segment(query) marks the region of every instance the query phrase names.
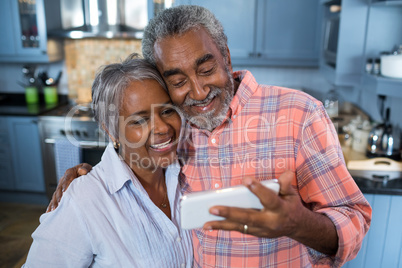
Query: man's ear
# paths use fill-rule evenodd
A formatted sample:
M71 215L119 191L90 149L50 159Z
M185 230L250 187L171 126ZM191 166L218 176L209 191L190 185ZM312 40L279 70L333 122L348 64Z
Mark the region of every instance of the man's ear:
M233 73L232 65L231 60L230 51L227 45L226 46L226 51L227 49L226 58L226 62L230 72Z

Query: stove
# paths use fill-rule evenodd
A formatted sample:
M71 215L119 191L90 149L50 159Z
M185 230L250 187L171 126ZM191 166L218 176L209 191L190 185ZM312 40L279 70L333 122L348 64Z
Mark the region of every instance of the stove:
M99 128L98 124L93 117L93 112L89 105L64 105L39 116L38 124L41 142L42 155L44 166L46 192L49 200L55 190L59 179L64 174L65 170L79 163L88 163L93 166L97 164L100 160L104 150L108 143L108 140L103 131ZM65 166L60 165L64 160L58 158L60 154L64 154L66 161ZM55 146L60 143L64 143L65 152L59 150L60 146ZM69 155L70 149L75 152L80 151L79 155ZM78 161L67 162L72 159L76 159Z

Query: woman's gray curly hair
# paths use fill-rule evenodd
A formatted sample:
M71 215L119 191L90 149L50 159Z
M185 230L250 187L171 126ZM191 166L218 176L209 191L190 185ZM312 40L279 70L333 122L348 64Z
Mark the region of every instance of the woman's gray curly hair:
M111 136L116 139L119 137L118 125L119 119L119 115L123 98L124 91L128 88L131 82L149 79L155 80L166 90L166 86L161 76L155 67L144 59L139 58L138 54L133 53L120 63L116 63L103 66L98 70L92 85L92 107L95 120L108 131Z
M171 8L161 11L156 17L151 20L144 30L144 34L142 42L142 49L143 57L156 67L156 63L154 55L154 46L155 42L166 37L177 35L179 36L191 30L198 29L203 26L214 41L224 58L227 56L227 37L224 32L222 25L212 12L205 8L193 5L182 5Z

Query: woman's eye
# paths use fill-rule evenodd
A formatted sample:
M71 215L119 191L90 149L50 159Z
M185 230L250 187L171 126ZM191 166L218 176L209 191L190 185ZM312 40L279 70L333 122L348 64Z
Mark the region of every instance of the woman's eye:
M176 112L175 109L171 108L167 108L169 109L166 109L162 111L162 115L163 115L167 116L172 114Z
M142 125L147 123L147 119L145 118L138 118L140 119L135 119L130 121L130 125Z

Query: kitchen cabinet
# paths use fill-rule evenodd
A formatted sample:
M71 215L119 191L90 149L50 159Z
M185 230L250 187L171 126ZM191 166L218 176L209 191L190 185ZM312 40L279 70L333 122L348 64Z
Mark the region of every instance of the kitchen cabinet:
M389 267L402 268L402 231L401 227L402 217L402 196L397 195L364 194L373 209L371 226L364 240L361 248L356 258L347 263L342 267L349 268L368 268Z
M312 0L302 1L296 0L259 0L257 8L256 52L258 58L255 63L267 61L273 63L273 65L302 66L318 66L319 46L320 42L319 35L320 26L319 23L321 15L317 0Z
M334 85L343 86L355 86L360 84L362 71L364 60L364 55L365 35L368 11L368 3L364 0L349 0L345 1L335 0L321 0L320 5L322 10L321 47L323 48L320 57L320 71L327 80ZM329 20L332 15L330 9L331 6L340 6L341 10L339 16L339 29L337 43L336 58L335 64L329 63L324 56L324 45L326 41Z
M305 1L293 0L222 0L218 1L212 0L178 0L175 4L190 4L199 5L207 8L213 12L223 25L225 32L228 37L228 43L231 53L232 62L236 65L269 66L317 66L319 53L319 20L320 16L318 0L309 0Z
M370 0L368 20L367 21L365 52L365 59L372 58L380 58L380 53L386 51L390 52L395 46L402 45L402 0L382 1ZM390 78L379 75L375 75L363 72L362 82L364 90L368 90L377 94L402 98L402 79Z
M45 191L42 159L41 154L39 134L36 117L27 117L5 116L0 118L0 127L2 130L0 134L3 133L2 145L6 145L3 155L7 154L6 156L8 160L2 169L7 172L1 174L1 183L0 188L3 190L8 190L32 192L44 193Z
M27 1L17 0L2 0L0 3L0 25L3 25L0 29L0 62L43 63L57 61L63 59L63 47L61 41L47 38L47 25L52 23L46 20L44 0ZM49 13L54 11L47 10Z
M379 53L392 50L394 46L402 44L402 1L356 0L343 1L337 0L321 0L320 3L323 10L323 17L321 35L323 44L325 36L325 24L329 15L329 6L334 5L341 5L337 53L335 65L328 64L323 56L320 57L320 70L330 83L340 86L360 87L364 91L369 91L381 95L386 95L396 97L402 97L402 80L384 77L380 75L375 75L366 72L366 65L367 59L381 58Z
M10 156L10 136L9 138L7 119L4 117L0 117L0 189L11 190L14 188L14 179L12 163Z

